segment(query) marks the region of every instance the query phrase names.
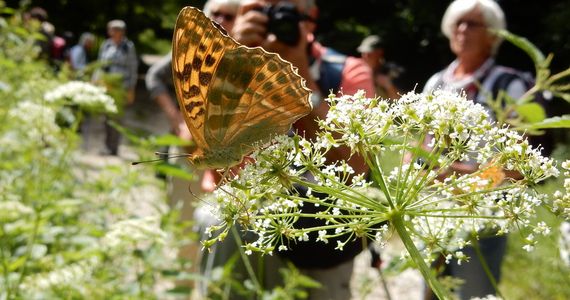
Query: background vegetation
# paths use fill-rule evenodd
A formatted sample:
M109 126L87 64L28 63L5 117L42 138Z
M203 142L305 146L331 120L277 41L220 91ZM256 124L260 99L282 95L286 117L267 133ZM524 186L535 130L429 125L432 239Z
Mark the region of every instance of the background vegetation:
M332 1L316 0L321 12L318 24L318 35L325 44L332 46L348 54L357 54L355 50L362 38L372 33L381 35L385 39L387 58L403 66L407 71L403 79L404 89L411 89L417 82L421 86L430 75L451 61L452 55L449 50L447 41L440 31L440 22L444 11L450 1L432 0L408 0L392 1L372 0ZM7 5L15 8L21 5L25 7L38 6L44 7L48 11L50 20L55 25L57 33L61 34L65 31L72 31L77 38L83 31L91 31L100 36L105 36L105 25L108 20L115 18L123 19L128 23L129 36L135 41L139 53L165 52L164 43L157 44L157 40L169 41L173 25L178 11L184 6L188 5L202 7L205 0L166 0L162 1L142 0L135 1L121 0L85 0L81 1L59 0L8 0ZM570 64L570 23L566 21L570 18L570 0L527 1L519 0L499 0L506 14L509 31L529 39L545 52L553 51L556 56L552 66L555 72ZM507 44L501 49L498 59L500 63L527 70L532 70L532 62L519 50Z

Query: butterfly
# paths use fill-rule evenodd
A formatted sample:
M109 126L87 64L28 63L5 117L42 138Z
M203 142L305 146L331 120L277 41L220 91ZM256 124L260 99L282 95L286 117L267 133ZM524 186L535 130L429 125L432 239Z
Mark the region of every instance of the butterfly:
M172 64L174 84L179 105L196 147L189 159L196 168L226 168L239 164L245 156L259 146L270 141L274 136L287 133L295 121L311 112L310 90L305 86L305 82L292 64L282 59L278 54L270 53L259 47L252 48L241 45L230 37L223 28L209 19L199 10L193 7L184 7L178 15L173 36Z

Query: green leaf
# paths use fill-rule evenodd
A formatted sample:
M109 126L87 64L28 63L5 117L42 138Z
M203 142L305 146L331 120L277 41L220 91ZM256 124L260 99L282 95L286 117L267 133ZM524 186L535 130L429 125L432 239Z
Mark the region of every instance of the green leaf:
M177 286L177 287L167 290L167 294L186 295L190 295L192 292L192 288L188 286Z
M518 105L515 110L516 110L519 115L524 118L525 121L529 123L536 123L542 121L546 118L546 113L543 107L537 103L525 103L527 104Z
M1 13L4 14L9 15L13 15L16 11L15 9L8 7L1 7L0 10Z
M157 146L188 146L192 145L192 142L187 140L182 139L179 137L175 135L170 134L166 134L166 135L157 136L152 140L152 144L153 144Z
M11 272L12 272L18 269L26 262L27 258L27 256L19 256L15 261L11 262L8 266L8 271Z
M193 180L195 176L194 175L194 174L188 171L177 165L170 164L164 163L162 163L155 166L155 170L160 173L165 175L179 178L187 180Z
M536 130L552 128L570 128L570 115L565 115L558 117L554 117L546 119L540 122L535 123L526 125L521 127L523 129Z
M108 122L110 126L114 128L118 131L131 142L137 145L139 145L143 144L144 140L132 130L125 127L113 120L109 120Z

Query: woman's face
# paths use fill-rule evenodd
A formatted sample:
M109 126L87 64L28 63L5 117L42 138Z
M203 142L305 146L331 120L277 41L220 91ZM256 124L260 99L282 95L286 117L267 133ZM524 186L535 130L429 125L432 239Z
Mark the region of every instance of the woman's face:
M485 59L491 56L494 39L493 35L487 31L487 25L482 14L478 8L476 7L459 18L456 23L450 39L450 46L453 53L460 59L468 60L471 59L478 60Z

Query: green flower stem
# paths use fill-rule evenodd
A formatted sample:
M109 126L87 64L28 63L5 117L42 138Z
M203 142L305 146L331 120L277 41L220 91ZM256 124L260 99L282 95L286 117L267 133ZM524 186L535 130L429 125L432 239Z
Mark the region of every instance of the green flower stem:
M547 85L549 86L553 84L557 81L565 77L570 76L570 68L553 75L549 78L545 81L547 81Z
M425 186L424 182L433 180L436 177L427 179L430 172L435 168L435 164L431 163L436 157L440 157L443 150L442 148L432 148L427 157L427 162L431 162L427 166L427 170L424 172L414 172L416 173L411 182L409 180L410 176L414 169L413 166L421 153L428 151L422 146L428 134L425 131L416 141L415 151L411 152L414 154L411 159L410 166L407 170L404 178L401 177L402 167L406 161L404 159L406 155L402 155L398 171L397 186L397 200L401 203L400 207L404 207L408 205L408 203L414 199L419 191ZM408 195L412 192L412 196ZM420 183L417 183L419 179ZM406 139L407 141L407 134Z
M452 298L448 293L441 285L434 274L433 270L426 264L423 258L407 231L405 226L405 222L401 213L402 212L395 212L392 217L391 221L393 225L398 233L405 247L410 255L412 259L416 264L420 272L436 296L440 299L450 299Z
M352 208L345 205L344 206L340 205L336 205L335 203L323 201L322 199L316 199L306 198L289 195L284 194L280 194L281 197L296 200L300 200L304 202L309 203L317 204L323 207L333 208L337 208L341 209L346 212L353 213L361 215L365 214L376 213L373 215L377 216L379 213L387 211L386 206L378 206L378 203L373 203L369 205L364 205L367 203L361 203L357 202L347 201L347 198L339 198L351 203L356 204L364 208L367 208L368 210ZM355 198L350 197L351 200Z
M462 219L460 218L469 219L479 219L498 220L503 220L506 218L504 217L492 216L472 215L445 215L445 218L449 218ZM441 213L432 214L422 213L415 213L412 215L416 216L427 217L439 218L443 218ZM433 212L443 212L446 210L433 210Z
M79 126L81 125L81 121L83 120L84 115L81 109L79 109L75 119L70 129L71 129L72 132L78 132Z
M485 258L482 253L479 245L479 241L474 237L476 236L472 236L471 240L471 244L476 253L477 256L486 275L497 294L500 298L505 299L505 298L500 291L495 277L493 276Z
M461 194L455 195L451 197L445 198L439 198L435 196L437 191L435 190L433 193L427 194L421 199L417 201L411 205L407 207L409 211L410 210L417 209L422 207L426 207L439 202L455 201L455 200L463 198L467 196L482 195L488 194L492 192L505 191L518 187L515 185L507 185L503 186L499 186L494 188L489 189L485 189L477 191L472 191L467 194ZM432 200L428 202L422 202L426 199L435 199L437 200Z
M385 182L384 177L383 171L377 155L374 155L372 161L368 155L365 155L364 157L371 170L372 176L375 182L378 183L381 190L384 194L388 203L393 210L395 207L395 203Z
M346 193L337 188L338 189L327 187L303 180L299 178L295 178L291 178L292 182L308 187L314 190L314 191L327 194L363 207L372 208L376 208L377 203L376 201L372 201L357 191L348 188L347 186L337 183L339 187L342 187L348 190L352 193ZM299 197L298 199L301 199L306 202L311 202L306 198ZM322 204L322 200L316 201L314 202L317 203Z
M303 217L319 219L353 219L374 218L378 218L380 215L373 213L368 214L352 215L336 215L336 216L320 214L300 213L293 212L291 213L280 213L263 215L255 216L250 216L250 219L259 219L263 220L270 216L273 218L299 217ZM343 224L344 227L350 224Z
M26 275L27 271L27 266L32 253L33 247L35 244L36 239L38 236L39 229L41 220L41 212L36 210L35 214L34 225L33 224L32 235L29 241L24 255L25 259L25 261L22 265L20 272L19 277L17 281L17 286L21 285Z
M4 280L4 284L3 288L7 289L6 290L6 299L11 299L11 292L12 290L10 285L9 276L8 264L6 263L8 262L6 254L4 252L4 247L0 245L0 258L2 262L3 274ZM4 240L5 232L4 228L4 224L2 224L1 228L2 232L1 230L0 240ZM2 245L6 245L7 243L5 244L3 241Z
M397 184L396 189L396 199L401 199L401 194L403 189L401 185L402 183L406 182L409 175L410 169L407 170L406 175L406 180L402 180L402 172L403 168L402 167L405 163L405 161L406 155L401 155L399 165L396 183ZM408 145L408 138L410 137L410 133L404 135L404 138L403 145ZM425 139L425 135L422 135L422 141L424 137Z
M417 197L419 193L423 190L427 183L434 180L437 176L437 173L430 177L429 175L435 168L435 163L428 163L428 169L424 172L417 172L410 185L409 184L410 188L406 189L403 198L401 208L406 206ZM443 148L437 148L439 149L434 148L430 153L428 157L428 161L433 161L436 157L440 157L443 151ZM442 168L446 168L445 162L444 165L440 166ZM409 171L413 170L411 166L408 170Z
M238 230L237 232L236 226L232 226L231 230L235 240L237 247L238 250L242 259L247 272L248 272L248 275L251 279L256 288L258 293L262 293L263 290L257 278L252 266L251 265L249 258L245 253L242 247L243 243L240 236Z

